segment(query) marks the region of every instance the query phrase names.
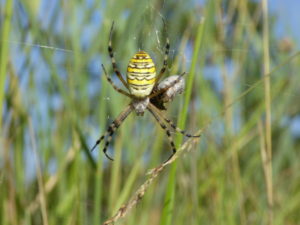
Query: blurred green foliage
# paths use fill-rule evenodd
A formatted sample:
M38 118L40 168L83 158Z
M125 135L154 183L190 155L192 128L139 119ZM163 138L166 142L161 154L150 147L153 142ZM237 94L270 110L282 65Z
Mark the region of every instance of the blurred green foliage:
M168 106L167 116L190 132L206 127L198 145L194 146L193 150L179 158L171 170L166 170L147 191L144 198L119 224L175 224L270 224L266 181L261 154L262 144L265 134L259 130L260 124L264 124L266 110L270 110L272 115L272 165L274 194L273 217L271 224L298 224L300 220L300 184L299 163L300 135L291 131L300 113L299 94L299 58L292 40L287 33L283 40L275 36L276 14L269 14L269 25L271 108L265 108L265 91L263 83L263 21L261 4L256 1L175 1L168 0L162 1L103 1L99 0L71 1L16 0L12 1L2 1L0 14L1 38L0 103L2 108L0 142L0 225L35 224L100 224L115 213L118 208L130 197L147 177L146 171L164 161L170 154L170 147L164 132L147 112L143 118L132 114L117 131L109 151L116 161L108 162L99 148L91 154L89 150L99 136L130 101L114 91L102 75L100 64L104 63L114 81L121 85L113 75L107 48L110 25L115 20L113 43L118 65L124 76L128 61L137 50L142 49L150 53L159 69L162 63L166 34L170 39L171 49L167 75L178 74L184 71L188 72L187 79L191 86ZM181 135L173 134L179 147ZM167 25L167 33L163 32L163 19ZM13 3L10 16L9 2Z

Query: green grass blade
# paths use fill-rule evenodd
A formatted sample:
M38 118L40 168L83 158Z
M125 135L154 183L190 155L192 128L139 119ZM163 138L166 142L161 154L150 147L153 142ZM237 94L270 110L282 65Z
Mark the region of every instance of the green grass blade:
M190 71L187 78L186 89L184 100L184 105L182 109L179 114L178 121L178 127L183 128L185 127L187 116L188 108L191 96L193 86L193 82L197 66L197 63L202 41L205 24L205 20L202 18L198 26L194 49ZM169 225L172 223L172 219L174 215L175 194L176 174L177 162L172 164L169 177L164 203L164 206L162 214L161 225ZM179 135L176 139L176 143L177 147L181 144L183 137Z
M2 128L1 130L2 124L2 113L4 102L5 88L5 84L7 72L7 67L9 60L9 44L8 40L10 39L10 33L12 24L11 23L13 4L14 1L8 1L10 0L6 1L6 2L4 14L4 19L2 33L1 47L0 52L1 50L0 67L0 135L1 137Z

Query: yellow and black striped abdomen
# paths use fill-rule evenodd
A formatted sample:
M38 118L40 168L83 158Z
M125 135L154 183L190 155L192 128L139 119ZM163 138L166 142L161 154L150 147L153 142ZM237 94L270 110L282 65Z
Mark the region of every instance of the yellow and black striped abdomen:
M133 56L129 62L129 64L127 70L127 82L129 86L129 89L132 95L136 96L138 98L143 98L149 95L151 92L155 83L156 77L156 71L155 66L150 56L146 52L142 51L140 51Z

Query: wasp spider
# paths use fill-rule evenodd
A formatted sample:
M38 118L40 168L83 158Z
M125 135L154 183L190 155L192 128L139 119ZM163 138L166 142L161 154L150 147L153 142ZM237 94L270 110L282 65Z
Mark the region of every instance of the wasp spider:
M102 140L107 137L103 150L104 153L108 159L113 160L106 152L109 144L111 141L113 134L132 111L135 111L138 116L142 116L147 108L156 120L165 131L173 151L167 162L176 152L176 148L172 138L171 133L167 126L168 125L176 131L188 137L199 137L187 133L179 128L170 120L163 115L161 111L166 109L164 103L171 101L174 97L176 95L182 92L184 88L184 80L183 76L184 74L171 76L159 83L159 81L163 75L167 67L167 62L170 47L168 37L166 40L165 53L162 67L157 76L155 66L150 56L146 52L142 51L137 52L131 59L127 68L127 83L123 78L117 66L112 46L112 34L114 23L113 22L111 27L109 39L108 50L112 65L114 71L122 83L129 92L123 90L116 86L108 75L103 63L102 68L108 81L116 91L132 99L131 102L110 125L107 130L96 142L91 151L93 151Z

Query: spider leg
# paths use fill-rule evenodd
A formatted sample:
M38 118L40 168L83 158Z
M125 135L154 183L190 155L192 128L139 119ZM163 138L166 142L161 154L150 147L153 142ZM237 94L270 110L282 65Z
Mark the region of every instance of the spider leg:
M160 80L164 73L167 67L167 64L169 52L170 46L168 37L167 36L166 41L165 51L163 65L156 79L156 84L157 84L159 80Z
M179 128L169 119L165 117L161 111L157 109L154 105L150 103L148 106L149 109L150 107L153 112L154 110L156 114L157 114L167 122L175 131L184 135L187 137L192 138L190 137L197 138L201 136L202 135L192 135L186 132L186 131Z
M110 141L111 143L113 133L115 132L118 127L113 123L112 125L114 125L109 127L111 128L109 132L108 130L108 137L105 143L105 145L103 149L103 153L104 153L106 157L112 161L113 161L113 158L108 155L107 153L107 149L109 145Z
M150 97L148 98L152 98L164 92L174 85L179 82L182 77L186 74L184 71L183 73L179 75L179 77L168 85L164 88L159 90L159 91L154 92L148 96Z
M165 130L166 133L170 144L172 148L172 153L169 157L164 163L168 162L175 154L176 152L177 151L170 131L167 127L160 119L156 112L152 110L152 107L148 107L148 109L152 115L153 115L156 120L160 125L163 130ZM151 104L150 102L149 106Z
M111 142L112 138L112 136L114 133L122 123L132 111L133 109L131 105L131 104L127 106L119 115L110 125L105 133L98 139L93 147L92 147L91 151L93 151L101 142L106 136L107 138L103 150L103 152L106 156L108 159L113 160L106 152L110 142Z
M103 64L102 63L102 68L104 72L105 76L107 80L112 86L116 91L126 96L131 97L131 95L125 91L121 89L116 86L108 75L106 70Z
M124 79L123 79L122 75L118 69L115 58L114 59L114 54L112 46L112 34L114 25L114 21L113 21L110 31L109 41L108 48L109 56L110 56L113 68L114 71L120 80L127 89L129 89L128 85Z

